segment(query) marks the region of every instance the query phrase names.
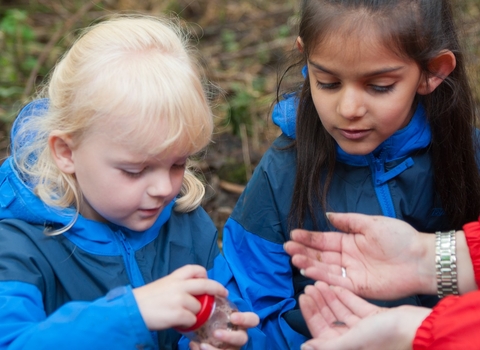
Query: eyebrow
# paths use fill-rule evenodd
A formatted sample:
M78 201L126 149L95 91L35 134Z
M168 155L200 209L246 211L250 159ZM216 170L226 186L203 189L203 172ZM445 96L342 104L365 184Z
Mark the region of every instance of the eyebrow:
M396 66L394 67L389 67L377 70L363 74L364 77L370 77L383 74L394 72L400 70L405 67L401 66ZM334 73L336 72L331 71L319 64L309 60L308 62L314 67L319 70L331 75L337 76L338 74Z

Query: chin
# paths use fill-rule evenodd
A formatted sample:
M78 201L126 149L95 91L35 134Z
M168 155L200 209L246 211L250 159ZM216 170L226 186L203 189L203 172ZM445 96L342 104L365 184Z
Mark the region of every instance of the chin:
M351 155L355 155L362 156L366 155L372 152L376 148L370 149L372 148L367 148L349 147L344 147L340 146L340 149L341 147L343 151Z

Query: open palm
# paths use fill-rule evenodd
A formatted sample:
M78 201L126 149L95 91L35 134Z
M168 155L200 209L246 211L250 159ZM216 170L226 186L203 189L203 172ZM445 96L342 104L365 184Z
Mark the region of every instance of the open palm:
M381 216L370 216L359 214L351 214L329 213L329 220L338 229L343 232L315 232L297 229L291 232L292 241L285 243L285 249L292 257L292 263L300 269L305 276L331 284L344 287L363 297L391 300L418 293L426 293L435 289L435 276L430 272L436 270L429 265L434 265L434 259L428 257L428 250L422 247L434 246L434 242L423 242L428 239L434 239L434 235L421 235L412 227L408 224L399 220ZM346 276L342 277L342 266L345 270Z

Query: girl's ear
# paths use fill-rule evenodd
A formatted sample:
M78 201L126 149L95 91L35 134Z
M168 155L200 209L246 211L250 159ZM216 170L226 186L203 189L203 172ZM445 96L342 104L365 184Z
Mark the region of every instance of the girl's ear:
M71 137L64 133L57 131L53 131L50 135L48 141L49 146L51 154L58 168L64 173L69 174L75 174L75 169L74 165L72 147L73 143Z
M299 52L303 53L304 52L303 47L303 42L299 35L296 40L297 50L298 48Z
M449 50L444 50L437 56L430 60L428 67L430 72L426 77L424 76L418 87L417 92L422 95L426 95L434 91L455 68L456 66L456 59L454 54Z

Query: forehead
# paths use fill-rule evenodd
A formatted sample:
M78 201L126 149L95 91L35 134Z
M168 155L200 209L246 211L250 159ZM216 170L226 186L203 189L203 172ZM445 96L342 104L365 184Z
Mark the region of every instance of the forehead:
M335 65L342 65L349 68L357 68L364 65L387 65L413 63L413 61L400 56L385 40L383 36L379 34L374 26L362 26L358 31L350 30L349 31L340 29L332 33L325 35L314 47L309 53L308 59L312 62L321 61L325 63L327 61Z
M128 151L134 153L142 154L146 157L151 156L157 156L162 153L175 151L176 154L183 154L187 155L193 152L191 143L185 134L178 132L172 135L171 131L173 128L165 118L149 118L143 120L134 116L110 115L98 118L85 134L85 139L101 139L108 142L113 147L117 147Z

